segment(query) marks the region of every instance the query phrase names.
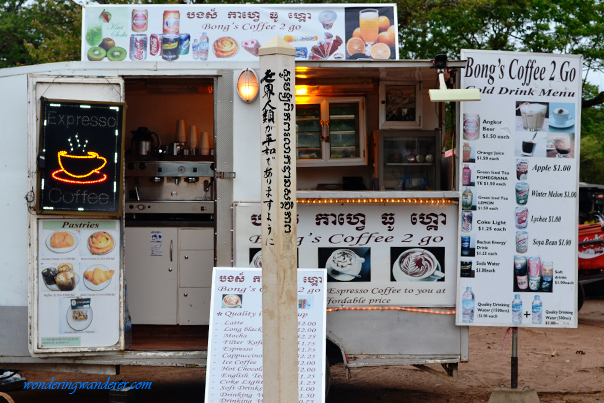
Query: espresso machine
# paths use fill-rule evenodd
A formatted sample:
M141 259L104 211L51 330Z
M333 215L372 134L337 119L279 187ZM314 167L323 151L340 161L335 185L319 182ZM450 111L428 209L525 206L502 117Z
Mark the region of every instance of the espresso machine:
M126 199L125 214L165 214L167 219L194 214L212 215L214 211L214 166L213 162L195 161L131 161L126 164Z

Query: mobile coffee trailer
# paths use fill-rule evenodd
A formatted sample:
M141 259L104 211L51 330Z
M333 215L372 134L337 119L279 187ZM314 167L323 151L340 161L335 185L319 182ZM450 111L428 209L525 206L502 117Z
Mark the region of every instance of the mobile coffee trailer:
M260 152L261 101L243 103L237 90L241 70L258 68L258 61L210 61L68 62L0 70L2 137L6 140L1 152L2 207L0 309L0 367L115 373L118 365L206 366L212 266L248 267L260 264ZM431 61L369 60L302 60L296 60L298 159L299 267L325 267L328 275L327 352L331 362L343 361L349 369L362 366L442 364L450 375L456 373L457 364L468 360L468 328L455 326L456 273L458 250L458 207L460 193L441 157L445 140L443 104L430 103L428 89L437 87L437 76ZM54 189L53 179L73 170L64 159L77 154L67 149L59 169L53 172L51 152L85 139L92 116L70 119L84 111L98 117L107 112L116 119L109 133L119 139L99 144L94 161L105 153L115 182L101 193L74 191L90 180L77 179L58 184L47 200L43 196ZM182 152L183 121L209 134L208 155ZM93 210L94 203L115 198L118 208L109 212ZM76 273L60 286L61 269ZM43 209L54 203L67 205L66 210ZM463 68L464 62L448 62L451 68ZM420 254L410 268L409 253ZM149 137L156 132L163 147ZM49 131L51 118L59 130ZM91 175L101 175L95 164Z

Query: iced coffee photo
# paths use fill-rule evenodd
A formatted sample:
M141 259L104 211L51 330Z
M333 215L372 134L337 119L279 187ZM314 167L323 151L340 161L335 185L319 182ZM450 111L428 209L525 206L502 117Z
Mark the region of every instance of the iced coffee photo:
M543 102L516 101L515 120L515 127L516 131L528 131L532 132L545 131L549 131L549 103Z
M544 132L517 131L514 135L514 142L515 148L514 152L515 156L524 158L529 157L546 157L546 146L548 133Z
M549 133L547 137L548 148L547 149L547 158L574 158L574 133Z

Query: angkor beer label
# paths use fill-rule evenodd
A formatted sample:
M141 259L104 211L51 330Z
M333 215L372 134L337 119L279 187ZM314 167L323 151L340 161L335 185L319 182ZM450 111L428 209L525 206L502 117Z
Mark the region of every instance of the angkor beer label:
M477 140L480 136L480 119L479 115L469 114L463 114L463 136L465 140Z
M119 214L121 210L122 142L124 108L122 103L111 103L89 102L43 99L41 109L40 150L42 150L38 158L38 209L40 213L64 213L79 214L94 213Z

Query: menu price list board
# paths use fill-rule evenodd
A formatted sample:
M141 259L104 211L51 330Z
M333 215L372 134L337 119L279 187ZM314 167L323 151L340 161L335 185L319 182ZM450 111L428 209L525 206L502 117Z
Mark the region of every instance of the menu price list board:
M38 213L43 214L120 215L121 211L122 166L124 119L125 112L123 103L109 103L42 99L41 105L40 134L38 162Z
M578 56L465 50L461 57L469 61L462 75L462 88L479 88L482 96L481 102L465 102L461 104L462 134L460 149L459 181L462 185L460 231L459 272L456 321L458 325L533 327L577 327L577 281L578 193L582 58Z
M119 220L39 220L38 265L35 277L37 281L37 324L39 337L38 349L96 347L107 347L116 346L119 341L120 298L121 236Z
M263 402L263 349L262 326L262 270L254 268L214 268L212 287L211 316L206 377L205 402ZM325 292L325 271L314 269L298 269L298 359L299 403L325 402L325 327L326 315Z
M298 204L298 267L314 267L324 269L327 273L327 307L384 306L449 307L455 305L458 211L457 206L444 200L432 203L427 200L421 200L416 203L336 203ZM237 266L261 267L261 220L260 203L237 203L235 207L235 262Z

